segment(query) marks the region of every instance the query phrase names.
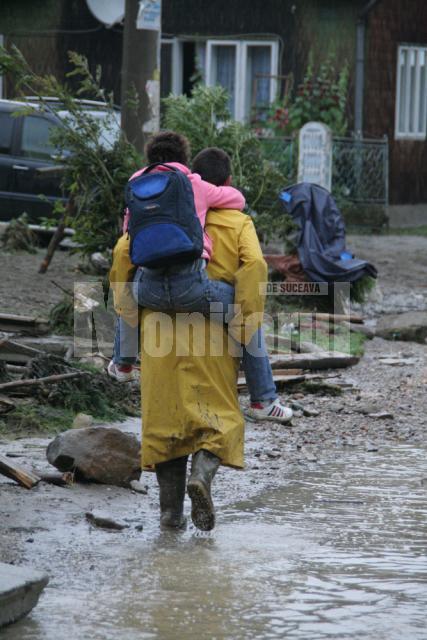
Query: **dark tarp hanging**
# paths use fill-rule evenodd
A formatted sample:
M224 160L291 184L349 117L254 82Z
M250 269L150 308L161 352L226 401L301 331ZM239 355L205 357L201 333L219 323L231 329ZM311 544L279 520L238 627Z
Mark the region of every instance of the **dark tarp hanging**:
M287 212L298 226L296 242L299 259L306 274L315 282L355 282L366 275L377 278L377 270L372 264L364 260L357 259L346 249L345 238L345 224L341 213L334 199L327 190L315 184L303 182L289 187L280 193L280 198Z

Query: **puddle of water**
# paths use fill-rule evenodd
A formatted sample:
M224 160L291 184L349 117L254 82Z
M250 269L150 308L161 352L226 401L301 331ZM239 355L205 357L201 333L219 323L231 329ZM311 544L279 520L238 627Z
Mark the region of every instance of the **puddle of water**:
M143 533L125 541L121 535L96 532L90 545L85 541L80 546L66 537L63 547L52 560L54 577L30 617L2 631L5 640L70 640L78 639L109 640L228 638L321 640L325 639L426 640L427 599L427 487L419 481L427 476L426 450L401 446L373 455L354 451L335 462L309 470L292 472L283 487L243 502L225 505L219 511L219 526L211 537L196 536L191 528L182 534L159 534L153 515Z

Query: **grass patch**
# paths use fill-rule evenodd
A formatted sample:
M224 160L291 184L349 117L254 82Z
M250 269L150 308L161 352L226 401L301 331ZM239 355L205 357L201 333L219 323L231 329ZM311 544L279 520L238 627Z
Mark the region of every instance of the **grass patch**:
M118 383L92 366L66 363L60 358L46 354L32 360L30 374L37 378L74 371L78 369L87 374L75 378L61 381L55 384L47 384L28 388L28 395L25 400L19 402L17 407L0 418L0 434L7 437L14 437L37 434L54 434L70 428L76 414L81 412L89 414L97 421L109 422L124 420L126 416L138 416L140 411L140 401L139 390L134 386Z
M347 354L357 356L362 356L364 352L364 343L367 338L364 334L357 332L352 332L345 328L335 324L335 329L333 333L317 328L311 330L303 330L293 338L296 343L301 342L310 342L326 351L336 351Z
M407 227L387 229L386 233L388 235L393 235L420 236L427 237L427 225L422 225L418 227Z
M31 435L39 435L50 434L54 435L60 432L71 428L75 415L73 411L32 403L20 405L0 419L0 436L11 438L16 438Z

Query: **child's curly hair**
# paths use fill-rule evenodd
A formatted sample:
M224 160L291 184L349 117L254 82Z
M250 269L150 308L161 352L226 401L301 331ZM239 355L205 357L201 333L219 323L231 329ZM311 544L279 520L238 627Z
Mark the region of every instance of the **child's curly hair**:
M191 156L190 143L186 137L173 131L162 131L151 138L147 143L145 148L145 152L147 160L150 164L158 162L178 162L184 165L188 166Z

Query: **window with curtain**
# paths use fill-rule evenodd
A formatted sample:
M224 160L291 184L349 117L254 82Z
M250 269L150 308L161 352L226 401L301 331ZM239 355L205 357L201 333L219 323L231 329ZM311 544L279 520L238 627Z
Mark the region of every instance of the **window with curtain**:
M220 85L228 91L229 95L228 107L231 113L235 114L236 94L236 45L214 45L212 48L212 84Z
M250 120L253 106L256 110L267 107L274 99L278 70L278 54L279 46L277 40L193 39L185 37L172 39L173 46L162 47L162 74L167 73L172 67L172 90L176 93L185 93L195 80L204 82L209 86L220 85L229 92L228 106L233 118L240 121ZM168 59L172 52L172 62ZM167 82L162 79L162 87Z
M246 83L245 118L251 117L252 111L258 107L266 107L270 102L270 90L272 69L271 68L271 47L263 45L261 46L247 46L246 74L247 72Z
M398 53L397 78L396 105L396 117L395 132L396 138L421 139L426 139L427 95L427 47L411 46L399 46Z

